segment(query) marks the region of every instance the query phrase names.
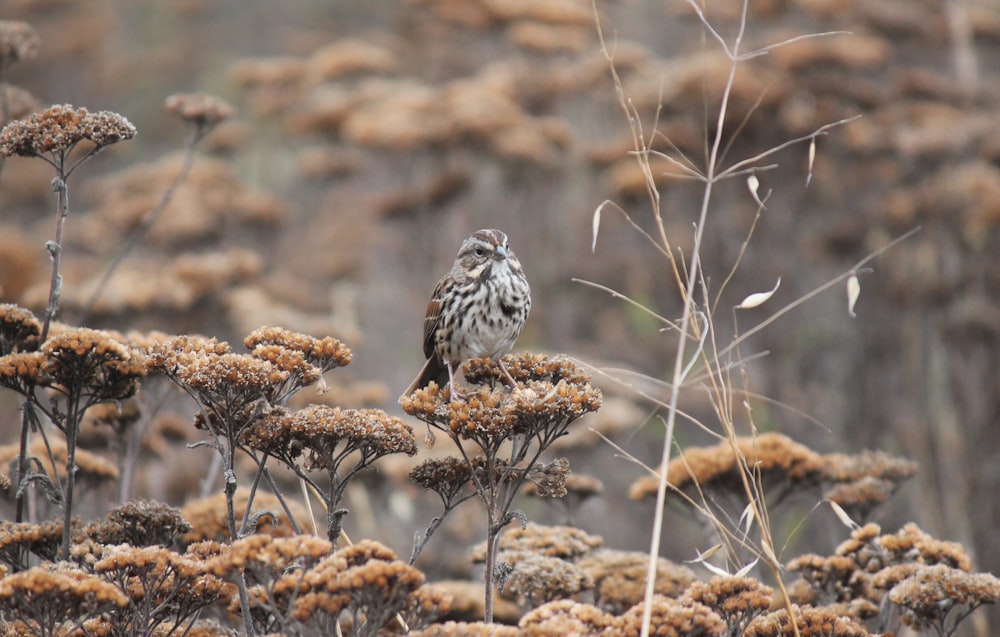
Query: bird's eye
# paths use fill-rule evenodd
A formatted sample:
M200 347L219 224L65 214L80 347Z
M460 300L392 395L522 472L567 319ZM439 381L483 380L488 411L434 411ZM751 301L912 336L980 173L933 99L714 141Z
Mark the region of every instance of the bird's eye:
M480 257L485 255L487 253L486 252L485 248L481 247L476 247L475 250L475 254Z

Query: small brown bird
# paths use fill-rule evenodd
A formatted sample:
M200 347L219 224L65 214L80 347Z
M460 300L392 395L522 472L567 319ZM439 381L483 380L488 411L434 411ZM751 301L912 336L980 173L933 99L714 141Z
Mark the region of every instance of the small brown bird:
M447 381L455 396L453 383L456 370L466 359L488 357L497 361L511 349L522 329L531 307L530 288L518 259L509 248L506 234L499 230L483 229L475 232L463 242L451 270L437 284L428 303L424 325L424 353L428 360L417 377L406 391L406 396L434 381L441 387ZM501 363L501 368L510 384L515 383Z

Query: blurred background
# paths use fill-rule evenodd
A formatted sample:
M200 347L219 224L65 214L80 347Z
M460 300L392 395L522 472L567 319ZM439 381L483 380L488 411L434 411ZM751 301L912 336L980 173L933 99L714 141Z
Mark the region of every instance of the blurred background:
M356 362L327 376L338 404L379 406L399 414L396 398L422 365L421 324L428 295L465 236L481 226L505 229L530 279L535 304L518 349L565 353L600 368L626 368L664 380L672 367L677 338L644 313L573 278L612 287L669 319L680 316L680 299L670 265L623 216L606 206L595 251L591 253L593 211L610 198L647 232L654 228L651 208L588 1L451 0L346 2L217 0L132 1L4 0L0 19L29 21L43 40L37 58L8 68L6 81L31 92L40 107L61 103L124 114L140 133L83 166L69 181L71 208L64 241L62 321L94 327L212 335L238 345L249 331L266 323L346 341ZM841 285L788 314L740 347L747 358L750 389L775 401L755 404L756 424L828 453L879 449L919 461L919 473L875 517L888 532L911 520L936 537L962 542L979 570L1000 571L1000 506L1000 95L1000 6L993 0L753 0L742 52L812 32L851 32L800 41L740 64L726 119L725 166L855 114L864 116L820 137L809 184L808 144L791 146L763 162L777 167L758 172L761 193L772 193L738 269L721 296L715 327L720 346L913 227L921 231L871 263L853 319ZM704 166L706 136L713 134L728 62L685 2L623 0L595 5L624 89L654 147ZM42 311L48 291L49 264L44 247L55 223L50 167L36 159L12 158L0 172L0 298ZM573 469L604 480L605 496L582 505L572 522L614 547L642 549L648 542L652 506L627 500L627 485L643 472L595 437L583 435L567 448ZM226 98L238 112L201 143L191 174L154 225L90 303L109 261L180 169L188 129L162 105L175 92L204 92ZM754 222L756 206L741 178L716 188L702 256L713 295L731 270ZM602 378L608 406L590 422L646 463L656 464L663 431L655 409L618 384ZM703 189L697 183L666 178L667 164L654 160L666 228L678 254L688 256ZM792 509L779 533L798 547L827 553L847 534L827 508L812 509L815 498ZM180 504L200 477L167 470L178 456L151 457L133 492ZM414 491L396 491L370 507L411 518L397 530L369 529L405 555L414 530L425 524ZM672 512L664 554L682 560L709 546L687 513ZM737 2L714 2L705 9L721 36L732 38L738 26ZM15 442L18 421L16 398L0 395L2 443ZM780 276L782 286L765 306L734 316L729 309L750 293L770 289ZM715 424L702 391L685 393L685 408ZM682 423L676 435L681 446L709 442L695 427ZM532 519L559 521L561 509L529 508ZM186 419L191 409L177 398L174 410Z

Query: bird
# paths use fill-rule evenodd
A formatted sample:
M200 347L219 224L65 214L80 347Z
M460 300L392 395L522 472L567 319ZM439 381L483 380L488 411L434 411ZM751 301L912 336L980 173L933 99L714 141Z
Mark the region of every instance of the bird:
M433 381L443 387L446 381L453 397L457 395L454 380L457 369L465 360L487 357L498 362L507 383L514 387L514 381L500 359L511 350L523 327L531 307L530 287L519 261L509 246L507 234L497 229L480 229L463 241L451 269L438 282L431 296L425 315L423 348L426 362L404 395L409 395Z

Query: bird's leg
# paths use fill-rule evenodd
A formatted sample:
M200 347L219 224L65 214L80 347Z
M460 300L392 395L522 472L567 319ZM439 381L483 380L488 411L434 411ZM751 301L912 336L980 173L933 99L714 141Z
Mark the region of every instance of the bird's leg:
M450 392L450 400L460 399L464 399L465 395L457 389L454 380L454 372L452 363L449 360L446 365L448 371L449 379L448 385Z

